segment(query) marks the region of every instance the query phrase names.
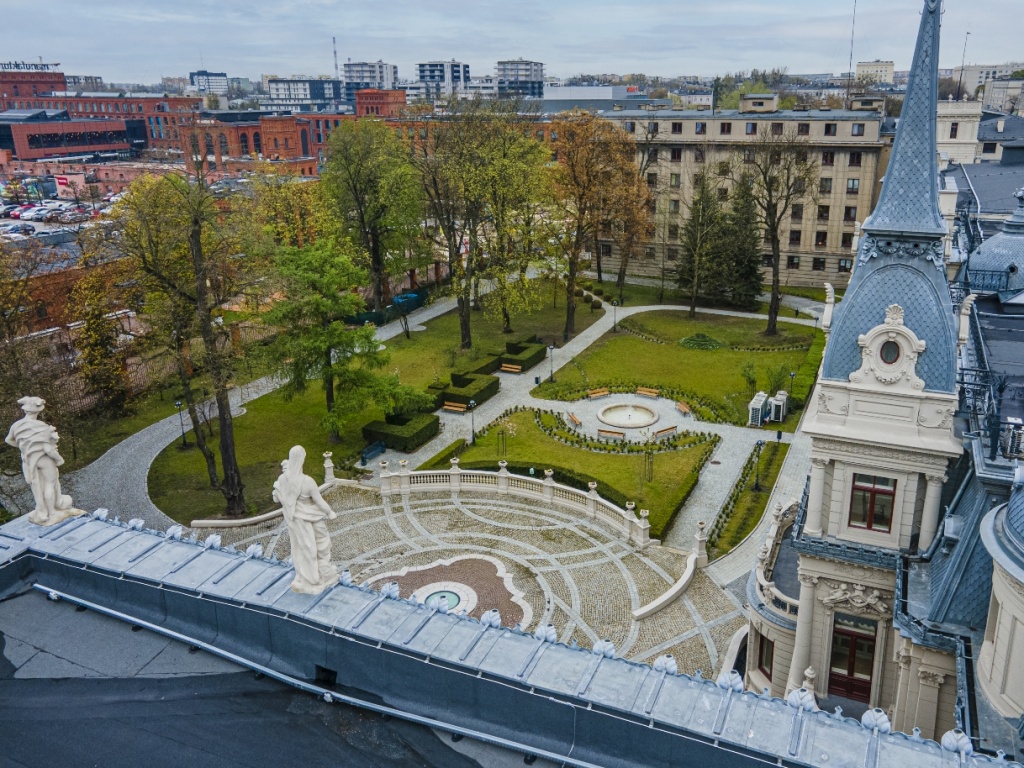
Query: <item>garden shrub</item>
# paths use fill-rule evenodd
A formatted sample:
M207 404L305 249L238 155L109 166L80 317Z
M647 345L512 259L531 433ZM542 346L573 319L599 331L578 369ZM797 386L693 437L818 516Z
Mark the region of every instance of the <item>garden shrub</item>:
M422 464L417 470L450 469L450 459L459 456L467 444L465 438L459 438L451 444Z
M604 293L604 289L600 287L597 287L593 289L592 293L597 296L602 296Z
M443 390L443 402L453 402L468 405L470 401L475 401L478 406L492 397L498 392L500 385L500 379L494 375L470 373L464 374L451 373L451 385Z
M682 339L678 342L680 346L690 349L707 350L713 350L721 348L726 345L719 341L703 333L698 333Z
M409 416L390 415L383 421L373 421L363 427L362 432L364 439L370 443L381 441L390 449L406 452L412 452L438 434L440 420L438 415L433 413L422 413Z
M500 359L502 364L521 365L524 372L533 367L543 360L547 353L547 348L544 344L536 343L518 343L508 342L506 346L506 353Z
M594 310L600 309L603 305L601 300L595 299L591 302L591 309Z
M797 375L793 382L790 400L793 407L802 407L813 390L825 345L825 334L821 331L817 331L813 341L802 365L797 371Z

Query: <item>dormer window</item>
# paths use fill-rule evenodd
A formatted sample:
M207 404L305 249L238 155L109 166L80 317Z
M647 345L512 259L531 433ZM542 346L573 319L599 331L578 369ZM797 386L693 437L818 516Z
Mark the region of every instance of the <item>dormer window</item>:
M880 358L882 362L888 365L892 365L896 363L900 356L900 347L898 343L889 339L881 345L880 352Z

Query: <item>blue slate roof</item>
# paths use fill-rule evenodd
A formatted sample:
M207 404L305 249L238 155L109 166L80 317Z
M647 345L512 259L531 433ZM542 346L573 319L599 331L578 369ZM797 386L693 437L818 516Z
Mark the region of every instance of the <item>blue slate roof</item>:
M860 367L862 357L857 338L884 321L886 307L895 303L904 308L906 326L927 344L917 363L917 374L925 383L925 391L955 393L957 328L944 271L942 239L947 230L938 208L936 138L938 44L941 12L938 0L926 0L901 118L878 206L865 223L856 266L843 302L837 306L825 354L823 378L845 382Z
M1017 292L1024 290L1024 189L1016 192L1017 206L1012 216L1004 223L1002 231L997 233L986 240L970 255L968 263L968 274L972 271L1007 272L1006 290Z

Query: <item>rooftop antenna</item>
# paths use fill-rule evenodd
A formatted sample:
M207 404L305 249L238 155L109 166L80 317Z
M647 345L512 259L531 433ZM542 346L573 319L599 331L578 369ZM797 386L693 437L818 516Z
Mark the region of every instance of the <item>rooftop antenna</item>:
M332 40L334 63L335 74L336 80L340 80L340 72L339 68L337 50L336 41L336 37L332 36Z
M955 96L956 100L960 100L960 92L962 84L964 69L967 44L970 33L968 30L965 35L965 40L963 50L960 72L958 80L956 93Z
M850 100L853 72L853 57L854 49L855 27L857 0L854 0L853 7L853 14L851 24L851 32L847 82L846 97L846 108L850 109Z

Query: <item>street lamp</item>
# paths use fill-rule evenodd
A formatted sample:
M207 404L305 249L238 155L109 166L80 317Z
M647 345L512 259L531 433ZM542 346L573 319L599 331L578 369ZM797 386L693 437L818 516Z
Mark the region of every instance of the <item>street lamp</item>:
M755 483L754 490L759 492L761 489L759 479L759 463L762 450L765 444L765 440L758 440L755 445L757 453L755 464Z
M789 375L790 379L790 383L789 394L791 395L793 390L794 380L797 372L791 371Z
M175 405L178 411L181 430L182 442L182 448L187 447L186 435L184 427L182 411L182 404L181 400L176 400Z
M548 346L549 358L549 366L550 370L549 375L549 379L552 383L555 381L553 375L553 354L555 347L553 344Z
M475 400L469 400L468 407L470 412L471 420L471 439L470 444L475 446L475 418L474 411L476 404Z
M617 311L618 301L613 299L612 303L613 313L613 332L617 332Z

